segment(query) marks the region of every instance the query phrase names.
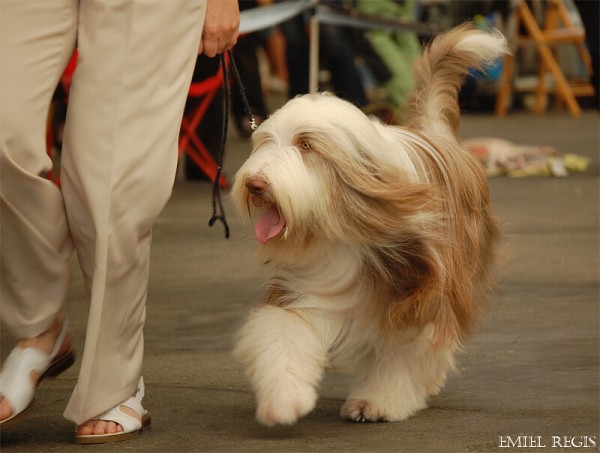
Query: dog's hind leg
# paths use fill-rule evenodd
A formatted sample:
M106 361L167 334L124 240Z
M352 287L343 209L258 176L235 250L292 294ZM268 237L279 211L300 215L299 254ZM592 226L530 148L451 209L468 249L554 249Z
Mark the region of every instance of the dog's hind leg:
M297 419L313 409L317 399L317 389L323 375L327 357L327 347L306 315L298 310L265 305L252 313L242 329L236 346L235 355L245 364L256 395L257 403L256 415L259 422L267 426L279 424L287 425L295 423Z
M405 419L426 407L427 397L438 393L445 381L447 372L454 367L454 347L433 346L431 342L433 327L430 325L411 339L397 337L384 339L359 367L358 375L349 397L341 408L341 417L358 422L397 421Z

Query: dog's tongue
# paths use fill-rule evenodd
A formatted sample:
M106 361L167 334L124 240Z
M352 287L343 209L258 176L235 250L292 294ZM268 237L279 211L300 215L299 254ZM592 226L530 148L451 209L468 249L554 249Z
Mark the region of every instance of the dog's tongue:
M263 214L255 226L255 233L257 238L262 244L266 244L268 240L280 233L285 225L285 221L280 215L277 209L273 207L269 207Z

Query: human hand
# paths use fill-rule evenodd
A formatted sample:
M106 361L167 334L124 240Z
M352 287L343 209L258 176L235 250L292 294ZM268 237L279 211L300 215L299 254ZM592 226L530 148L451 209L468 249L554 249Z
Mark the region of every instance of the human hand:
M203 54L211 58L232 48L236 43L238 38L240 18L238 0L207 0L207 7L203 31L199 48L199 54Z

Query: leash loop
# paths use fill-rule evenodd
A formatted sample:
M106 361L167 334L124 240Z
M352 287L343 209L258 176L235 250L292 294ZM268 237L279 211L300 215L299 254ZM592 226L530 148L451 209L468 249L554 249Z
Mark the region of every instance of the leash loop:
M252 132L256 129L257 125L246 96L245 89L243 85L231 49L225 54L219 55L223 78L223 107L221 137L218 157L216 178L213 182L212 195L212 206L213 212L208 224L211 228L218 220L224 225L224 233L227 240L230 236L230 229L226 219L221 196L220 183L222 176L228 130L231 95L227 59L229 59L231 66L235 82L238 86L246 115L247 115Z

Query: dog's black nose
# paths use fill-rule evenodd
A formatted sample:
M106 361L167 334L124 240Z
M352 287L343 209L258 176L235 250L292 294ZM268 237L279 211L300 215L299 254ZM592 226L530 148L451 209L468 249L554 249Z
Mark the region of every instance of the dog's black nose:
M246 179L246 186L251 193L258 196L263 195L267 187L267 182L261 177L254 176Z

